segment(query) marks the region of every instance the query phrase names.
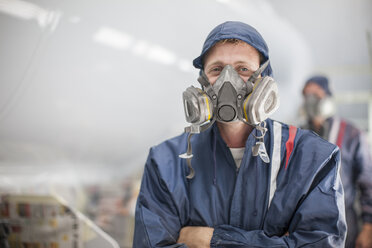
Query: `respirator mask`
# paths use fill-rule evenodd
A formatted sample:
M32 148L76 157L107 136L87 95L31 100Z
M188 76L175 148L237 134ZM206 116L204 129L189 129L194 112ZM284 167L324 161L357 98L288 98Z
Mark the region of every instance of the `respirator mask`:
M225 66L214 84L210 84L204 72L201 75L198 80L202 86L203 90L192 86L186 89L183 95L184 108L186 119L193 126L190 131L198 133L197 130L204 131L203 128L198 128L209 122L213 122L216 120L222 122L228 122L240 120L250 125L256 125L268 118L279 106L278 88L273 78L266 76L261 78L259 76L265 69L270 61L266 61L245 83L243 80L231 65Z
M269 59L256 70L245 83L243 80L231 65L226 65L221 72L215 83L212 85L203 71L198 79L202 89L191 86L184 91L183 96L184 109L187 122L191 123L191 126L186 127L185 131L189 133L187 153L179 155L187 160L190 170L190 174L187 178L192 178L194 173L191 164L192 153L191 148L190 139L193 134L202 132L209 128L215 121L224 122L242 121L246 124L250 125L261 131L261 135L255 138L260 139L253 148L253 156L259 155L267 163L270 161L267 155L265 147L263 143L263 138L267 129L265 120L279 108L279 102L278 89L274 79L268 76L259 77L268 65Z
M315 95L314 94L310 94L305 96L305 98L303 106L304 111L308 120L312 120L316 118L317 117L319 117L325 120L326 119L334 115L335 113L335 105L331 97L326 97L321 99Z

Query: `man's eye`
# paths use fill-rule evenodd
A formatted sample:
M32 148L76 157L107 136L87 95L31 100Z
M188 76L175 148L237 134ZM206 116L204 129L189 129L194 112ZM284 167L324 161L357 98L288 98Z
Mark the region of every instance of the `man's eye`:
M247 68L245 67L239 67L237 70L237 71L239 74L240 75L245 77L249 77L253 72Z
M207 72L207 75L214 76L218 76L222 70L222 68L220 67L212 67L214 68L210 68Z
M212 72L220 72L221 70L221 68L219 67L215 67L210 70Z

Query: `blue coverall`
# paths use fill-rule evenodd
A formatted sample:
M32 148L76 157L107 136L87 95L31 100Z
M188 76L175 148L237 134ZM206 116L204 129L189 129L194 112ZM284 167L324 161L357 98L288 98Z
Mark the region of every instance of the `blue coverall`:
M256 141L257 130L253 130L246 141L245 152L240 168L238 170L228 147L222 138L216 125L201 133L193 136L191 140L193 151L192 165L195 170L195 177L191 180L186 178L189 172L186 161L178 156L187 150L187 134L183 134L151 148L145 167L136 209L135 231L133 247L186 247L186 245L176 243L181 228L185 226L207 226L215 228L210 247L343 247L346 233L344 195L339 173L340 159L339 149L316 135L312 132L288 126L279 122L267 119L267 131L264 141L271 163L266 163L258 156L252 156L252 147Z
M368 144L366 138L360 130L350 123L345 120L338 117L332 117L327 119L324 125L329 128L324 128L320 134L320 135L332 143L338 145L341 151L341 179L345 194L345 202L346 218L348 227L348 231L346 243L346 247L354 247L359 231L360 218L363 223L372 223L372 161ZM359 191L359 205L361 208L361 217L358 218L357 212L354 204L357 198L357 191Z

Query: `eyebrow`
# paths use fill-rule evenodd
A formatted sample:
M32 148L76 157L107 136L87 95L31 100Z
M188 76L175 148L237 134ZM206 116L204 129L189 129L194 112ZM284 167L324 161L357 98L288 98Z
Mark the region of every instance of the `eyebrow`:
M212 64L210 64L207 66L205 68L213 66L220 64L223 64L222 61L217 61L213 62Z

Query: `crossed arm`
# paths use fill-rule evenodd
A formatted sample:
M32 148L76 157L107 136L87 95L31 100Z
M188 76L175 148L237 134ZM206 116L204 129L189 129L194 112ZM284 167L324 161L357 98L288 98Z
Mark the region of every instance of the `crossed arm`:
M177 243L183 243L187 245L187 247L192 248L208 248L210 247L210 243L213 235L214 228L208 227L201 227L187 226L182 228L181 229L180 234Z

